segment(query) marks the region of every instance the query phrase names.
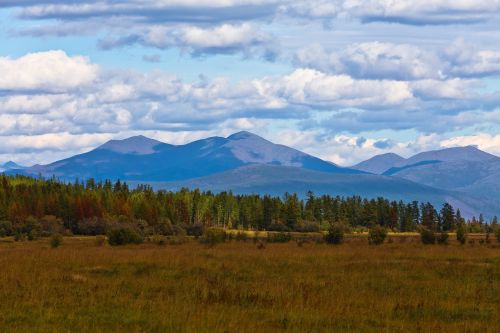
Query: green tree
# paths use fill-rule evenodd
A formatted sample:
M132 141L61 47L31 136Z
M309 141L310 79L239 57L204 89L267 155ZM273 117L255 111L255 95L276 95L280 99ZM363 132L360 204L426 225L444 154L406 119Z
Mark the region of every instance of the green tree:
M457 227L456 233L456 237L457 239L462 245L465 244L467 236L466 233L466 228L464 223L459 223Z
M369 230L368 241L369 239L369 244L378 245L382 244L387 236L387 232L385 228L379 225L375 226Z
M440 212L441 219L441 223L440 230L443 231L449 231L455 229L455 224L456 218L455 213L453 208L450 204L446 203L445 203L442 208Z
M330 226L330 227L325 237L325 241L330 244L339 244L343 242L344 236L344 226L339 223L335 223Z

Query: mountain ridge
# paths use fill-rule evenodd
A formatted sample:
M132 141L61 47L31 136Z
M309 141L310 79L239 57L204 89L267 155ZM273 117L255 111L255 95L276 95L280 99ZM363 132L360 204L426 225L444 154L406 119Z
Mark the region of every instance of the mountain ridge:
M11 174L18 173L34 176L54 177L64 180L106 179L165 186L169 188L198 186L207 190L253 191L262 194L282 194L286 192L306 192L310 190L325 194L356 195L371 197L385 196L395 200L412 200L455 203L465 214L499 214L495 211L500 205L500 194L493 190L500 181L500 158L471 147L449 148L417 154L407 159L392 153L377 155L354 166L363 169L345 168L284 145L276 144L250 132L242 131L223 137L215 136L180 145L169 144L142 136L135 136L121 140L111 140L90 151L45 165L36 165L28 168L4 171ZM387 165L391 168L386 174L379 174ZM483 194L481 189L490 189L490 197ZM425 160L429 158L440 158L443 160Z
M88 178L103 179L107 178L116 179L152 181L167 181L187 179L204 176L250 164L268 164L299 167L319 171L338 173L364 173L358 170L340 167L332 163L283 145L275 144L253 133L243 131L232 134L226 138L216 136L198 140L182 145L173 145L165 143L142 136L136 136L121 140L111 140L93 150L45 165L38 165L25 169L24 173L34 175L40 174L47 177L55 176L62 179L84 179Z

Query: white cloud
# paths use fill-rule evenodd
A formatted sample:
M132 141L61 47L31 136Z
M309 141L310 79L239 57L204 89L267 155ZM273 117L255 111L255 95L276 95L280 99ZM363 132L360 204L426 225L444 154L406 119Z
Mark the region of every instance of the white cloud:
M315 151L333 161L346 164L352 161L348 154L365 150L366 154L385 151L392 143L383 138L362 140L353 134L366 131L415 129L423 133L444 132L496 123L500 114L497 109L477 110L485 98L493 106L500 99L496 94L482 95L473 92L475 81L459 79L403 81L399 80L359 79L344 74L330 74L308 68L297 69L284 76L275 75L251 80L233 80L222 77L203 79L198 82L186 82L173 75L161 71L141 72L126 70L101 71L86 58L68 56L60 52L47 52L43 55L59 54L49 62L37 62L40 72L45 73L44 80L19 80L15 90L5 91L0 99L0 137L54 137L64 132L77 137L84 134L111 137L126 133L164 131L172 137L177 133L188 133L181 136L187 139L209 133L225 133L241 129L266 131L269 121L301 120L304 136L294 135L306 143L315 138L311 133L323 133L335 137L328 149L323 144ZM68 75L60 72L73 59L84 59L83 67L92 69L86 80L81 78L75 83L70 83L63 94L29 93L24 92L36 86L38 90L55 91L57 87L61 90ZM24 154L30 154L29 149L53 149L35 145L18 149ZM318 122L310 118L313 113L325 115ZM351 148L343 153L342 143ZM79 151L80 144L67 153ZM62 139L74 142L65 134ZM17 69L26 71L17 64ZM34 65L25 66L33 70ZM34 77L41 77L38 71ZM418 147L426 146L421 142ZM3 141L9 145L12 141Z
M374 42L357 43L349 45L341 51L328 51L316 44L300 49L295 56L295 62L297 66L316 69L327 73L338 74L347 74L355 78L370 79L387 79L408 81L417 80L444 80L454 78L487 77L500 74L500 51L486 50L477 50L471 45L466 43L462 40L457 40L446 47L435 50L431 48L424 49L415 45Z
M484 133L479 133L473 135L459 136L448 139L441 141L441 146L446 147L452 147L473 145L478 147L479 149L487 151L500 157L500 134L495 135Z
M254 26L248 23L246 23L239 25L232 25L226 24L210 29L203 29L196 27L187 27L181 30L181 38L185 44L190 45L195 48L199 48L203 49L208 48L215 48L238 47L242 45L248 45L265 42L269 37L256 29Z
M298 69L279 81L284 96L291 102L300 104L326 106L334 107L338 106L345 107L372 107L376 108L390 106L400 105L412 99L412 94L407 83L398 81L380 80L356 80L346 75L328 75L318 71L309 69Z
M78 56L70 57L63 51L49 51L45 52L31 53L16 59L5 57L0 57L0 90L55 92L66 92L91 84L97 77L99 68L86 57Z
M339 74L345 73L357 78L374 79L385 79L408 80L431 78L437 79L442 77L439 66L441 62L436 55L431 52L423 50L415 46L407 44L399 44L376 42L351 44L340 52L328 52L319 45L314 45L310 47L299 50L296 57L296 63L301 66L319 69L325 72Z
M330 20L340 17L349 17L358 19L364 22L378 21L414 25L439 25L460 23L467 24L482 22L496 17L500 8L500 2L496 0L421 0L417 1L411 0L341 0L337 1L321 0L304 0L302 1L293 1L282 7L282 11L289 15L310 18Z

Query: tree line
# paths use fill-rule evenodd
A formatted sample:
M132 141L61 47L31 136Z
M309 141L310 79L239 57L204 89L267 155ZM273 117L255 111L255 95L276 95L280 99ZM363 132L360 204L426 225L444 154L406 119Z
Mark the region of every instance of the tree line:
M393 201L382 198L364 199L358 196L345 197L325 195L316 196L310 191L303 200L296 194L285 193L282 197L263 195L237 195L230 192L215 193L184 189L178 191L154 190L149 185L140 185L132 190L127 183L119 181L113 182L109 181L97 182L92 179L67 183L52 179L0 175L0 236L34 233L38 234L69 233L84 235L94 235L105 234L114 227L127 225L145 234L171 235L183 230L190 234L196 234L206 227L233 228L275 231L299 231L304 232L326 230L333 224L340 224L353 229L371 228L377 226L401 232L417 231L423 228L436 231L454 231L460 225L466 226L468 232L486 232L498 225L497 217L487 221L481 216L466 221L448 202L438 208L429 203Z

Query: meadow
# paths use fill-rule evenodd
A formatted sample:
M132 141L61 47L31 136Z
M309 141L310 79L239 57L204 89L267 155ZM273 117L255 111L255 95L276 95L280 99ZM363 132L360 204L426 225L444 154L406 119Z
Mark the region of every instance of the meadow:
M260 246L251 240L228 242L209 247L194 240L178 245L159 245L151 243L114 247L98 245L94 237L66 237L59 248L51 248L48 239L16 242L9 238L0 239L0 332L308 332L499 332L500 304L500 243L460 245L454 241L447 245L422 245L416 236L391 237L389 242L378 246L368 245L365 236L347 237L344 244L336 246L313 242L268 243Z

